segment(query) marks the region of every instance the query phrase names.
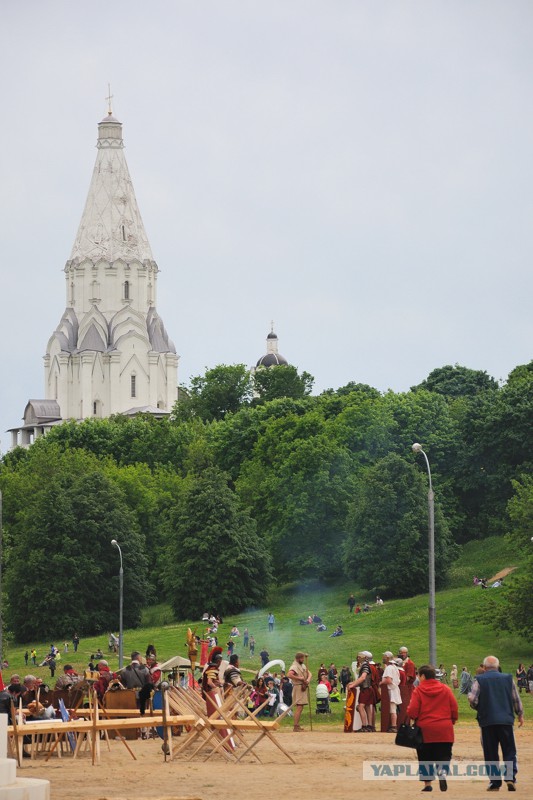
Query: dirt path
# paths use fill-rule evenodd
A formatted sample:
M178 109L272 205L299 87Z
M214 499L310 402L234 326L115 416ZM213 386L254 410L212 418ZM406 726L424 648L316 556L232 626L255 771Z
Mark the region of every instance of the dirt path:
M48 763L25 761L19 775L26 777L42 777L51 781L51 800L186 800L296 800L350 800L364 795L365 800L383 800L383 793L387 792L388 800L409 800L420 793L418 782L409 781L362 781L362 760L415 760L414 752L396 747L390 734L345 734L331 731L293 733L284 731L279 734L282 745L296 758L296 766L290 764L272 744L263 740L259 750L263 764L255 763L251 760L238 765L217 760L187 762L183 760L164 763L158 740L129 742L139 760L133 761L119 741L111 741L111 753L102 746L102 764L92 768L88 753L75 762L69 757L51 759ZM519 759L518 788L524 796L533 796L533 729L515 729ZM457 760L481 758L479 731L476 727L458 727L453 757ZM468 799L485 796L487 781L450 781L450 794Z
M491 578L487 580L487 583L490 584L495 581L504 578L511 573L517 568L515 567L508 567L501 570L495 575Z

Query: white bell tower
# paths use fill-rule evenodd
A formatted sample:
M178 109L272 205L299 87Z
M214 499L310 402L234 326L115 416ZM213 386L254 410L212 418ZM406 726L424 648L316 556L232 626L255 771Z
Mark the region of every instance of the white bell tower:
M98 126L97 156L85 207L70 257L65 266L66 309L58 327L49 340L45 357L45 398L58 404L61 418L107 417L112 414L140 411L169 414L177 398L177 379L178 357L156 308L158 267L153 258L137 203L125 157L121 124L110 111Z

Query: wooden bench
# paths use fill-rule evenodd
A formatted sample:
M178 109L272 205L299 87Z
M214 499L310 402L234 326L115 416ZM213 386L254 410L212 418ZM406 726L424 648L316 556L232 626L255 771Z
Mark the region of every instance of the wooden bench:
M8 735L14 743L15 752L19 766L21 766L21 753L24 736L32 737L31 754L35 758L35 737L50 735L55 737L54 748L70 733L74 734L77 738L74 757L78 755L82 741L87 736L90 741L93 764L100 761L100 739L99 735L101 731L114 731L120 736L122 731L145 727L170 727L195 724L196 718L192 715L168 715L165 720L162 715L156 715L115 719L98 719L98 714L94 714L92 719L76 719L66 722L59 721L31 722L21 725L15 724L8 727ZM135 755L127 748L135 760Z

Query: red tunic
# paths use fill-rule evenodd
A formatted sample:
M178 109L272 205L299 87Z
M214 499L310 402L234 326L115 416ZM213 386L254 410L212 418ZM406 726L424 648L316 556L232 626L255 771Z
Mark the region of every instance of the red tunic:
M416 667L413 661L408 657L404 661L403 668L405 672L406 676L406 680L407 684L411 684L415 681L416 677Z
M416 720L417 725L422 729L424 743L439 742L454 742L454 730L453 723L458 719L458 705L454 695L450 688L435 679L425 679L418 686L414 688L411 700L407 709L407 716Z

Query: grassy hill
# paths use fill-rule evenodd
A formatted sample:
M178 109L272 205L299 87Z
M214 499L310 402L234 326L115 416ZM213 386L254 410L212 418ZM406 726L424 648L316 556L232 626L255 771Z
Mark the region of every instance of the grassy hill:
M353 591L358 602L373 602L375 598L348 583L329 586L316 581L303 584L286 586L273 592L264 608L252 610L225 619L219 630L219 643L225 645L232 625L236 624L241 632L236 644L243 668L256 670L260 666L259 652L265 646L271 657L284 659L288 668L297 649L309 653L309 667L315 675L319 664L351 665L360 649L369 649L377 662L385 650L396 651L402 645L408 646L414 661L419 665L428 660L428 616L426 595L386 602L380 607L372 606L370 613L348 614L347 597ZM443 663L449 673L453 663L460 667L467 666L472 673L487 654L498 655L506 671L514 672L520 660L528 665L533 662L533 643L505 633L499 633L480 621L480 612L497 590L482 590L472 584L473 575L491 577L504 567L520 567L511 548L501 537L466 544L451 570L449 588L437 593L437 650L439 663ZM134 648L144 652L148 643L154 643L161 661L175 654L186 655L186 623L173 623L168 606L156 606L145 610L142 628L125 632L125 656ZM36 646L40 661L47 651L49 642L19 646L6 644L5 651L9 661L9 669L6 674L32 672L49 681L49 669L24 667L24 650ZM107 653L107 636L82 639L78 653L63 654L63 664L66 658L77 667L83 668L99 645ZM318 633L314 626L299 626L299 619L315 613L321 616L328 628L327 632ZM256 637L255 658L242 648L242 632L245 627ZM471 722L473 716L464 699L460 698L462 718ZM339 703L331 720L315 719L321 724L340 720L343 705ZM336 624L342 625L346 635L338 638L329 638ZM267 616L271 610L276 619L274 632L268 632ZM527 695L526 716L532 717L533 698ZM201 635L204 628L199 621L191 621L190 625ZM400 583L409 584L408 570L397 577ZM117 656L111 655L109 660L112 667L118 663ZM54 643L62 649L63 637ZM199 600L199 616L205 611ZM195 588L191 578L191 592Z

